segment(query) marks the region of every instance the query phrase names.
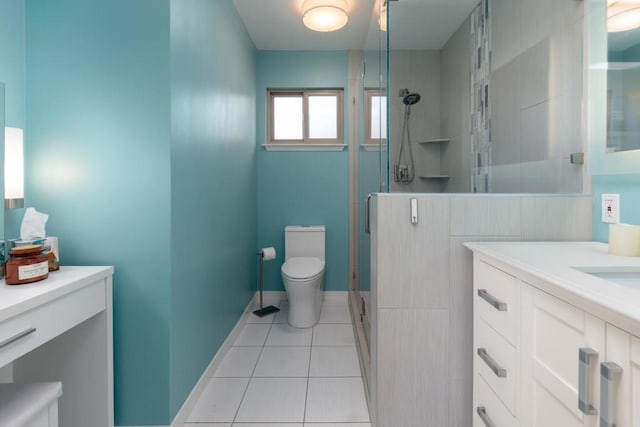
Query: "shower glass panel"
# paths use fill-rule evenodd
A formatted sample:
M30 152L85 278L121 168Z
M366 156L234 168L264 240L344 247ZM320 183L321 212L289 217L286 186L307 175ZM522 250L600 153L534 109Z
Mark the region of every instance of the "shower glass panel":
M370 281L370 237L365 227L365 223L367 198L369 194L388 191L389 185L387 138L388 140L388 105L387 88L388 64L387 57L388 33L381 30L380 17L386 7L386 0L376 1L372 12L367 40L360 56L360 72L358 76L357 117L358 134L357 167L355 195L358 199L355 203L357 232L354 238L354 272L351 298L356 302L360 323L365 337L361 344L361 353L369 354L369 335L370 325L369 321Z
M583 86L585 70L583 60L584 2L572 0L558 0L555 8L543 8L538 0L521 0L517 2L498 0L434 0L427 2L389 1L389 126L390 192L453 193L577 193L583 192L584 167L573 154L585 152L583 121ZM420 94L420 102L407 103L410 94Z

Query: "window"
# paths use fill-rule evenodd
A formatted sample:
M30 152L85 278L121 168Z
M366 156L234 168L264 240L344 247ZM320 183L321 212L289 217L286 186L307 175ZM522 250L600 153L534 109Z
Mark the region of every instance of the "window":
M343 144L343 90L339 89L332 90L268 90L268 144L296 144L301 145L332 144Z
M387 132L387 99L385 91L380 89L367 89L365 92L365 104L366 130L366 144L386 144Z

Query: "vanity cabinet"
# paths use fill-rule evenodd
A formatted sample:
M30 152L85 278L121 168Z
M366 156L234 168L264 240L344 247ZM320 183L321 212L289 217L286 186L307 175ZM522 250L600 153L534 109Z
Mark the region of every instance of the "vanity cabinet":
M520 274L517 268L474 257L474 364L473 427L521 426L526 427L559 426L620 427L640 426L640 339L591 312L540 289L538 279L533 280L529 272Z

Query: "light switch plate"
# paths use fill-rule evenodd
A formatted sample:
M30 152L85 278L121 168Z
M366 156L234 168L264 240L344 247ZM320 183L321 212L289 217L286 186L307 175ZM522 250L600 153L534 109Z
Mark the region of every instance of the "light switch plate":
M602 194L602 223L620 223L620 198L619 194Z

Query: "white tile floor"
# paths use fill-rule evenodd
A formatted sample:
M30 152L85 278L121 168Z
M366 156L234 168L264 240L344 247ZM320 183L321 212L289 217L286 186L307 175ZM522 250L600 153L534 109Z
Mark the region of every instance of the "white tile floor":
M220 364L183 427L370 427L368 412L347 302L329 300L324 303L320 321L315 327L304 330L290 327L286 322L287 301L281 302L279 313L261 318L251 315L231 349Z

